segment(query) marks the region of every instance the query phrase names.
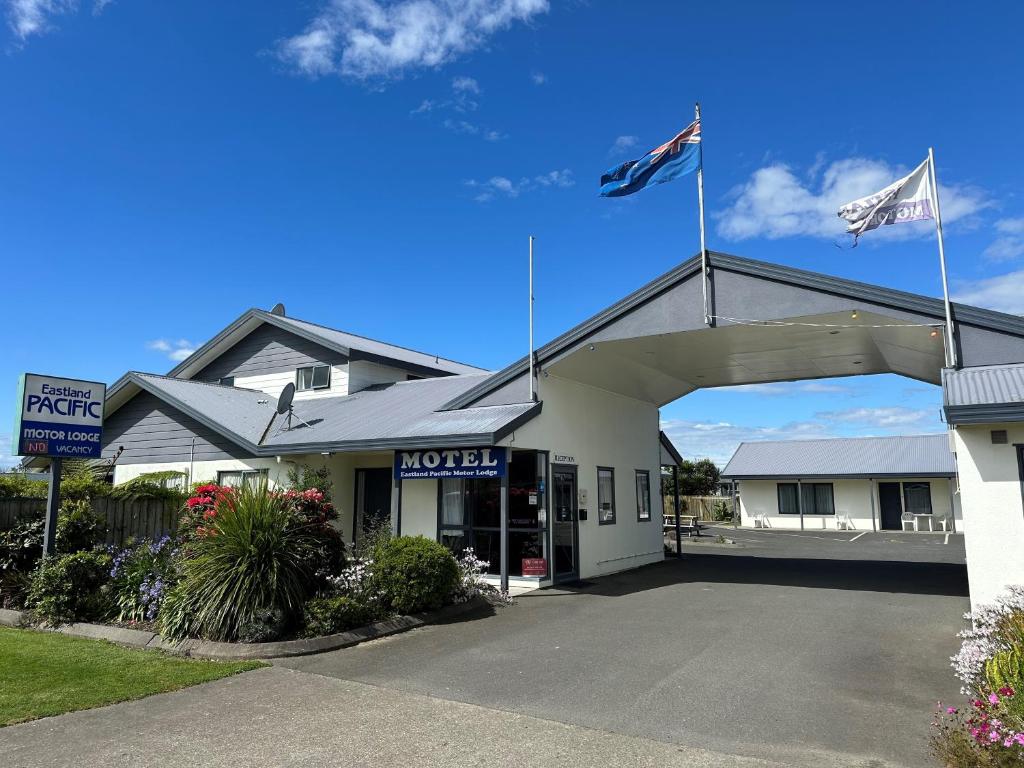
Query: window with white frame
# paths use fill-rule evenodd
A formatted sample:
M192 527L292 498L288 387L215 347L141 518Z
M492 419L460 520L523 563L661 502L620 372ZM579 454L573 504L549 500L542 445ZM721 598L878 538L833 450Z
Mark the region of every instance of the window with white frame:
M330 365L316 365L298 368L296 372L296 387L297 391L306 391L330 388Z
M635 476L637 503L637 517L638 521L647 521L651 520L650 472L646 470L636 470Z
M267 483L268 469L256 469L254 470L243 470L219 471L217 475L217 484L222 486L231 487L245 487L254 488Z
M930 483L926 482L903 482L904 505L905 511L914 514L932 514L932 507L930 487Z

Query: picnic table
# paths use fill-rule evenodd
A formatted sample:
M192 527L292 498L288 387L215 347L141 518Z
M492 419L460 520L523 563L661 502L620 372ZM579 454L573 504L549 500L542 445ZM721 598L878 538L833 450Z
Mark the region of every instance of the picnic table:
M698 516L690 515L679 515L680 530L688 536L694 535L700 537L700 525ZM663 531L667 533L675 531L675 515L669 513L663 515Z

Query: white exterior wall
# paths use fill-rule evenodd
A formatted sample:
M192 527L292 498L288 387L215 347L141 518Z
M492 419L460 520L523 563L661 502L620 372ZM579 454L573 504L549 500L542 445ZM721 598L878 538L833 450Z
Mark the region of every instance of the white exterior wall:
M1024 442L1024 424L1009 423L957 427L954 432L961 493L966 527L965 542L972 607L993 602L1010 585L1024 585L1024 507L1015 444ZM1005 429L1008 433L1008 444L992 445L990 433L994 429Z
M842 479L812 478L805 482L828 482L833 484L834 503L836 515L804 515L803 524L804 530L836 529L839 516L844 513L849 514L855 530L865 531L882 530L877 482L930 482L933 515L936 519L948 516L951 504L949 480L944 478L887 477L873 482L867 479ZM780 480L739 480L741 525L753 528L755 515L767 512L770 527L781 529L801 529L800 515L778 514L777 484L796 481L784 479ZM964 526L959 499L954 497L953 504L956 530L962 533ZM875 526L872 525L872 499L874 504ZM940 530L939 526L933 523L936 530Z
M659 411L655 405L550 375L539 380L539 396L543 402L542 413L502 441L501 445L550 451L552 463L556 454L574 456L578 474L578 489L587 491L588 520L579 522L579 565L581 578L616 572L663 560L662 511L660 468ZM615 468L616 524L599 526L597 508L597 466ZM650 472L652 513L650 521L638 522L634 472L638 469Z
M283 461L279 463L274 458L254 458L245 460L233 459L210 461L198 461L191 463L192 473L191 483L217 482L218 472L251 469L268 469L268 482L271 487L281 487L287 485L287 473L290 465ZM121 484L140 475L153 472L174 471L189 473L191 464L187 461L179 462L140 464L114 465L114 485Z
M437 539L438 519L438 480L420 479L402 481L401 502L401 535L415 536L420 535L432 539Z
M235 377L234 386L241 388L252 389L265 392L273 398L277 398L288 383L296 383L296 370L286 371L260 375ZM294 400L309 399L319 397L345 395L349 394L349 377L348 364L331 365L331 373L330 386L324 389L305 391L296 391Z

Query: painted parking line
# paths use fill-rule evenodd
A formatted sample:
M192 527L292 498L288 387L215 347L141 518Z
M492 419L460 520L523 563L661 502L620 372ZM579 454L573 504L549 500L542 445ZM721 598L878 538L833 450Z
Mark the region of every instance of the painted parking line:
M855 536L848 541L852 542L855 541L869 532L865 531Z
M949 535L951 535L947 532L945 535L944 541L944 545L948 545L949 539Z

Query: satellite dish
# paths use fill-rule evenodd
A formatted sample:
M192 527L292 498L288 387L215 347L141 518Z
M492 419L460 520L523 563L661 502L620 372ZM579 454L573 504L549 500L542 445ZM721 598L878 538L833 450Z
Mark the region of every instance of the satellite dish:
M282 391L279 397L276 409L278 414L284 414L290 411L295 393L295 387L294 383L289 382Z
M285 316L285 308L284 304L279 302L270 310L270 314L277 316Z

